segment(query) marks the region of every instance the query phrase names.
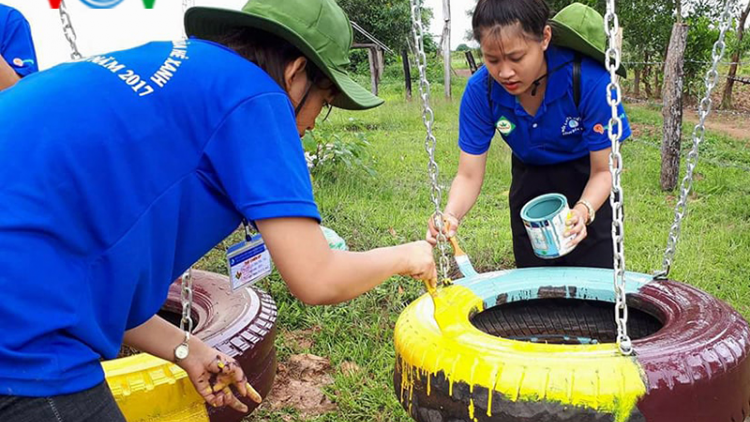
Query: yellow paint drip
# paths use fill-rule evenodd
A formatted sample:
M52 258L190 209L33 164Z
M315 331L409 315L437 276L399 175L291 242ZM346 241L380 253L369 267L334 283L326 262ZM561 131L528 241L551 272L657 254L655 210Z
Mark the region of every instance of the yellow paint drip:
M584 408L614 415L615 422L626 422L638 401L646 392L644 375L635 358L621 356L615 344L583 345L562 345L540 344L503 339L481 332L470 323L469 315L483 310L483 301L466 286L452 285L418 299L403 312L396 325L394 337L397 354L402 369L401 396L403 402L404 390L408 390L410 407L415 378L419 373L432 374L444 373L449 384L448 394L452 396L454 381L483 387L489 391L487 415L491 415L493 390L509 401L543 401ZM469 404L468 413L470 418L474 418L475 408L473 398ZM428 375L427 395L431 394L430 379Z

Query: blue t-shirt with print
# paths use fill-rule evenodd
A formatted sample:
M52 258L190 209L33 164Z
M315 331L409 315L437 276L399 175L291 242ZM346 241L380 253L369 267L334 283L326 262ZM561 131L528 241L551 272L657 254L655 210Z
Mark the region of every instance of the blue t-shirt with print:
M38 65L30 28L29 24L22 14L13 8L0 4L0 54L15 72L22 77L38 71Z
M542 103L534 117L529 115L515 97L493 79L492 84L492 111L489 104L487 79L489 75L486 67L480 68L469 80L461 102L459 128L459 146L463 152L478 156L489 149L494 133L498 131L517 157L524 163L534 165L550 165L574 160L611 146L608 136L608 124L611 117L611 109L607 101L607 87L610 82L610 75L601 64L587 57L583 58L581 65L580 105L575 104L572 85L574 52L551 45L545 53L548 69L553 71L549 75ZM632 132L621 104L618 112L623 123L621 140L628 138Z
M63 64L21 80L15 87L0 94L0 329L0 395L45 396L77 392L91 387L104 380L99 358L116 358L125 330L141 325L158 311L166 299L170 283L238 226L243 217L251 221L283 217L300 217L320 220L292 107L287 95L264 71L227 48L202 40L149 43L140 47Z

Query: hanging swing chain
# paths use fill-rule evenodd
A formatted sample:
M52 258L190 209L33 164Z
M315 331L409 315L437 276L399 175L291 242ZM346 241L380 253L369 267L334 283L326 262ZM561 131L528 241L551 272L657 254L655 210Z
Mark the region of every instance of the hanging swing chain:
M626 299L623 202L623 191L621 183L621 178L623 163L620 151L620 140L622 136L622 123L618 110L622 98L620 85L616 73L621 64L621 53L617 46L617 36L619 32L619 26L618 17L615 10L615 0L607 0L607 6L604 22L609 44L605 54L606 58L606 67L610 74L611 81L607 88L607 101L611 108L611 116L608 126L608 134L612 147L609 159L610 170L612 177L612 190L610 196L610 202L613 214L612 227L612 237L614 253L614 283L616 300L615 309L615 316L617 328L617 342L620 352L625 356L633 354L632 343L627 332L628 310ZM613 99L613 90L616 96Z
M79 51L77 45L77 37L69 14L64 0L61 0L59 7L59 12L65 38L66 38L70 45L71 49L71 59L75 61L76 60L80 60L82 56Z
M195 6L195 4L194 0L184 0L182 1L183 11L183 16L187 10Z
M722 14L720 18L720 36L713 46L712 55L712 66L705 77L706 94L699 104L699 121L692 131L693 146L686 159L686 173L681 183L680 190L680 196L674 211L674 221L671 228L663 260L662 269L655 274L655 278L661 280L667 279L673 263L677 245L681 232L681 224L687 212L687 203L689 194L692 188L694 172L699 158L699 148L704 139L705 131L705 121L711 110L712 106L711 94L719 79L719 74L717 69L725 51L726 45L724 41L725 35L731 25L732 19L731 11L736 0L727 0Z
M193 300L193 287L192 268L190 268L181 276L181 294L182 316L180 323L180 330L186 331L188 333L192 333L193 327L193 321L191 316L191 312Z
M444 231L443 213L441 209L442 189L439 184L439 169L435 159L436 139L432 131L432 127L434 123L434 113L430 106L429 100L430 84L426 76L426 64L427 60L424 48L423 28L421 18L421 8L418 0L410 0L411 7L412 29L415 43L414 50L416 61L420 76L419 83L419 90L423 108L423 122L426 128L427 134L425 141L425 149L429 157L428 169L431 186L431 197L435 210L432 217L438 232L437 237L437 244L440 255L438 264L439 274L442 283L447 283L449 279L449 264L447 240Z

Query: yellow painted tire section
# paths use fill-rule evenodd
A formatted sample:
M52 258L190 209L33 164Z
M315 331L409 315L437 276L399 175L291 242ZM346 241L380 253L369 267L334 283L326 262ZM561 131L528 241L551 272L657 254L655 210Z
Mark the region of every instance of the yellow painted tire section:
M147 354L140 354L124 358L108 361L103 363L107 381L112 392L127 421L160 421L164 422L191 421L210 421L204 401L195 390L186 373L178 366Z
M423 295L403 311L395 326L395 345L397 356L396 392L407 411L414 416L417 410L412 408L415 398L415 387L422 389L421 395L431 396L435 381L444 386L447 382L447 396L464 396L468 420L491 420L494 410L504 405L495 401L500 397L507 403L549 403L559 406L561 415L568 409L579 409L582 414L611 415L614 422L627 421L636 408L639 398L646 394L645 375L634 357L621 357L615 344L579 345L538 344L504 339L487 334L474 327L470 321L471 317L483 311L486 299L480 290L484 279L489 284L502 283L502 276L512 272L480 274L469 287L459 284L455 284L442 290L433 303L431 296ZM533 290L543 286L546 280L540 278L539 282L520 280ZM525 291L519 289L511 291L522 299ZM459 385L472 391L456 392L455 387ZM417 420L430 420L429 416L423 416ZM481 390L483 394L472 394L474 390ZM635 284L641 280L630 280Z

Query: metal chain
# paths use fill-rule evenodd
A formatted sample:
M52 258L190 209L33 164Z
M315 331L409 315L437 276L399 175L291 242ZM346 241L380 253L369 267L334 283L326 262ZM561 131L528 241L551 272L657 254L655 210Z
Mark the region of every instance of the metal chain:
M182 4L183 6L183 15L189 8L194 7L194 0L183 0Z
M731 10L736 0L727 0L722 14L720 18L720 35L713 47L712 54L713 63L705 78L706 93L699 105L699 121L692 131L693 147L686 159L686 173L681 183L680 190L680 197L675 207L675 218L671 228L662 264L662 269L655 274L655 278L663 280L667 278L671 269L676 251L676 246L680 237L682 221L687 212L687 200L693 184L693 174L699 158L699 148L704 138L705 132L705 121L711 110L712 104L711 94L718 82L719 76L717 68L726 48L724 41L726 32L731 25L732 19Z
M434 113L430 106L429 100L430 84L426 76L426 68L427 60L424 48L424 33L421 18L421 9L417 0L410 0L412 23L412 31L415 43L414 50L416 61L420 76L419 83L419 90L423 108L423 122L426 128L427 134L425 141L425 149L429 157L428 169L431 185L431 197L435 210L433 217L435 226L438 230L437 243L440 255L438 264L439 274L441 278L441 283L448 283L450 279L448 275L450 266L449 261L447 239L444 232L443 214L441 209L442 189L439 184L439 169L435 159L436 139L431 129L434 123Z
M619 141L622 136L622 122L619 116L618 107L621 101L622 95L616 72L621 64L621 53L617 46L617 36L619 32L619 26L618 17L615 10L615 0L607 0L607 7L604 19L605 30L609 41L605 56L606 67L610 74L611 81L607 87L607 101L611 108L611 116L608 127L608 134L612 147L609 159L610 170L612 177L612 188L610 196L610 202L613 214L612 227L612 238L614 254L614 284L616 300L615 309L615 316L617 327L617 344L621 353L626 356L633 353L632 343L627 332L628 310L626 301L625 276L624 225L623 203L624 199L621 178L623 164ZM613 89L616 95L613 99Z
M59 7L59 12L65 37L69 43L71 48L71 59L75 61L75 60L79 60L83 57L80 53L77 46L77 37L69 14L64 0L61 0Z
M182 316L180 323L180 330L186 331L188 333L192 333L193 327L193 321L191 315L193 301L192 274L192 268L190 268L181 276L181 294ZM187 325L187 331L185 328Z
M195 4L194 0L182 0L182 12L183 19L188 9L193 7L196 5ZM183 39L187 41L188 37L183 24L182 35Z

